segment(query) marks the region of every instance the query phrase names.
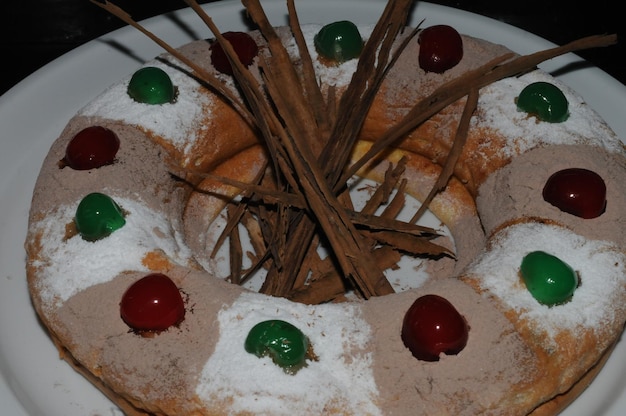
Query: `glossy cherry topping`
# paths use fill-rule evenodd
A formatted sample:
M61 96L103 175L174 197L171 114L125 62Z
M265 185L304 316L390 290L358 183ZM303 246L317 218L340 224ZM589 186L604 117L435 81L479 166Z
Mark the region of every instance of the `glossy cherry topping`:
M453 27L446 25L434 25L421 31L418 37L420 47L418 59L420 67L427 72L442 73L458 64L463 56L463 44L461 36Z
M185 306L180 291L174 282L166 275L159 273L153 273L142 278L131 285L123 295L120 304L120 314L125 323L138 332L156 332L165 330L182 322L185 315Z
M75 224L78 231L85 240L94 241L104 238L125 225L125 220L122 210L114 200L105 194L95 192L84 197L79 204L75 216Z
M111 130L101 126L92 126L84 129L77 133L67 145L65 156L62 162L62 166L68 166L76 170L88 170L112 164L119 149L120 143L119 139L115 133Z
M565 121L569 116L567 99L561 90L553 84L546 82L535 82L527 86L522 90L517 99L517 108L535 116L543 121L555 123Z
M448 300L440 296L432 294L420 297L411 305L404 318L401 336L405 345L417 359L428 361L438 361L441 353L449 354L458 354L467 344L469 333L469 328L465 319Z
M584 219L589 219L597 217L604 213L606 205L606 186L604 180L596 173L587 169L577 168L570 168L556 172L548 178L543 190L543 197L545 201L555 206L561 210Z
M259 50L257 45L253 38L248 34L244 32L225 32L222 35L233 47L240 61L247 67L251 65L254 59L258 54ZM229 75L233 75L233 70L230 62L220 43L215 41L210 45L211 57L211 61L216 70L222 73Z
M363 40L358 29L355 24L349 21L339 21L324 25L314 38L314 44L317 51L320 55L327 59L337 63L342 63L355 58L359 57L363 48Z
M578 276L570 266L555 256L542 251L535 251L526 255L523 259L520 270L523 280L532 296L540 303L550 306L563 303L570 299L578 285Z
M245 341L244 347L246 351L259 357L270 356L274 363L281 367L286 373L293 374L306 365L307 352L309 348L309 342L307 337L295 326L287 322L280 320L268 320L256 324L250 331Z
M168 74L160 68L154 67L144 67L134 73L129 83L127 90L129 96L137 102L154 105L174 102L176 95L176 90Z

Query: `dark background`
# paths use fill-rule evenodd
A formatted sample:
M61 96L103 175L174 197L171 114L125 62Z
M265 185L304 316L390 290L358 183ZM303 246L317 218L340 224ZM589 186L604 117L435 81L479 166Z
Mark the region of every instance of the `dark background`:
M118 19L86 0L0 0L0 83L0 95L28 75L55 58L84 43L123 25ZM592 34L617 33L621 41L615 46L584 51L580 55L622 82L626 85L626 48L623 30L626 25L623 14L618 8L621 2L614 0L595 0L581 4L570 0L432 0L429 2L450 6L480 14L514 25L558 44L563 44L575 39ZM111 0L136 19L140 20L187 6L182 0ZM204 0L199 3L208 3L216 0Z

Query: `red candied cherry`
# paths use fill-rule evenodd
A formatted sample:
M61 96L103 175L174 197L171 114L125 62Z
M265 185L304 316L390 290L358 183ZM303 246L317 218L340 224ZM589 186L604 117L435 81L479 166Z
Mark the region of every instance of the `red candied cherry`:
M589 219L598 217L605 211L606 205L606 185L602 178L596 172L581 168L570 168L556 172L548 178L543 190L543 197L545 201L555 206L561 210L584 219Z
M81 200L77 208L74 220L77 230L82 237L88 241L96 241L108 236L125 225L125 221L123 213L118 204L109 196L98 192L94 192L87 195Z
M570 266L555 256L541 251L535 251L528 254L523 258L520 269L523 281L531 294L539 303L551 306L563 303L570 299L578 285L578 276Z
M153 273L142 278L131 285L123 295L120 304L120 311L121 317L127 325L137 332L156 332L165 330L172 326L180 324L183 320L185 315L184 303L180 292L177 286L168 276L158 273Z
M112 164L119 149L120 143L118 136L111 130L101 126L91 126L82 130L75 135L67 145L63 165L68 166L76 170L88 170Z
M556 86L547 82L534 82L525 87L520 93L517 99L517 106L520 110L535 116L541 120L547 122L556 123L565 121L569 117L568 106L568 102L562 91Z
M404 318L401 335L403 341L405 345L417 359L425 361L438 361L441 353L457 355L467 344L469 333L469 326L464 318L447 299L437 295L431 294L418 298L409 309Z
M146 104L155 105L175 102L176 90L168 74L162 69L155 67L144 67L135 72L131 78L127 90L128 95L137 102Z
M339 21L324 25L314 38L314 44L318 53L325 58L338 63L342 63L355 58L359 57L363 48L363 40L356 25L349 21Z
M287 322L280 320L268 320L256 324L250 331L244 343L244 347L247 352L256 355L257 357L270 356L274 363L279 366L287 373L292 374L304 366L309 347L309 342L307 337L295 326Z
M419 54L418 58L420 67L427 72L442 73L458 64L463 56L463 44L461 36L453 27L446 25L434 25L421 31L418 37L418 41L420 45Z
M251 65L254 59L258 54L259 51L258 46L252 37L248 34L244 32L225 32L222 35L233 47L241 63L247 67ZM210 45L211 57L211 61L216 70L227 75L233 75L233 70L230 62L220 43L215 41Z

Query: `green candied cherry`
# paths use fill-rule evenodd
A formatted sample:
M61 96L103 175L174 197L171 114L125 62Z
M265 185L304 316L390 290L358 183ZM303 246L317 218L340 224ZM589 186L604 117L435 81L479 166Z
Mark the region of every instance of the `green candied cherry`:
M517 106L520 110L536 116L541 120L546 122L557 123L565 121L569 116L567 99L562 91L556 86L547 82L534 82L525 87L521 92L517 98Z
M325 58L340 64L349 60L359 57L363 48L363 40L358 29L355 24L349 21L339 21L323 26L319 32L314 36L314 44L318 53Z
M174 101L176 94L176 90L168 74L162 69L155 67L144 67L135 72L131 78L127 90L128 95L137 102L154 105L159 104L170 103Z
M540 303L550 306L565 303L573 296L574 292L578 285L578 276L574 270L567 264L555 256L542 251L535 251L526 255L523 259L521 265L521 272L522 278L532 296Z
M105 194L95 192L89 194L82 199L78 206L75 217L75 224L78 231L83 238L88 241L95 241L106 237L116 230L124 226L125 222L124 216L122 210L114 200Z
M256 355L257 357L270 356L274 363L281 367L286 373L293 374L305 365L306 360L309 348L309 342L307 337L295 326L287 322L280 320L268 320L256 324L250 331L245 341L244 347L247 352Z

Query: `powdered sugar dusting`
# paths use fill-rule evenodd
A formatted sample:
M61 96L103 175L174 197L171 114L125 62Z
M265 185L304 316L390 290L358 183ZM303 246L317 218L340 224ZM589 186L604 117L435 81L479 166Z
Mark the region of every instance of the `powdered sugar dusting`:
M126 224L104 239L93 242L86 241L77 235L65 240L66 225L73 222L78 203L61 207L33 226L38 231L42 233L40 258L46 259L45 263L38 261L33 262L33 266L41 268L39 285L44 302L51 307L57 307L75 294L91 286L109 281L124 271L148 270L141 263L147 253L157 250L163 251L169 258L182 264L187 264L191 254L184 244L181 235L173 230L169 220L161 213L155 212L139 202L124 198L116 198L116 202L128 213L125 217Z
M487 251L470 266L468 273L479 281L481 286L499 298L516 312L520 318L529 320L539 329L545 331L553 344L557 332L565 329L574 330L579 327L593 330L602 326L604 321L614 320L611 304L615 304L626 285L626 259L623 252L613 244L605 241L589 240L562 227L537 223L525 223L511 226L496 234L491 243L499 249ZM539 250L556 256L569 265L579 274L581 284L576 290L571 301L564 304L550 307L538 303L523 284L518 273L523 257L530 252Z
M597 113L590 108L579 95L566 85L541 70L536 70L520 77L509 77L489 85L481 90L478 111L473 123L497 132L508 139L507 145L500 150L509 158L540 145L573 144L592 144L601 146L610 151L619 151L621 142L614 132L610 130ZM542 122L522 111L517 111L516 99L519 94L527 85L540 81L550 82L562 90L568 101L570 115L566 121L559 123Z
M212 95L201 93L201 86L192 78L178 68L174 68L158 60L154 60L147 65L163 69L170 77L178 92L176 102L156 105L149 105L135 101L127 93L127 88L131 75L122 80L105 91L97 98L85 106L78 114L86 116L98 116L118 121L122 121L130 125L140 126L167 140L183 152L196 141L197 137L198 120L202 119L210 105ZM178 63L181 67L186 68L182 64Z
M347 61L339 65L327 65L321 62L318 54L314 45L314 37L323 26L311 24L302 26L302 31L306 41L313 63L315 71L319 79L320 85L325 86L344 86L348 85L357 67L358 60L354 59ZM372 28L365 26L359 26L359 31L364 39L371 33ZM291 50L296 51L295 44L290 47Z
M303 409L309 414L323 414L332 410L334 406L361 415L375 415L381 413L374 403L378 394L371 367L371 354L363 351L371 335L369 325L362 319L357 305L348 303L309 306L246 291L232 306L219 312L220 338L213 354L203 369L196 392L206 402L217 400L232 400L232 413L244 412L254 414L303 414ZM319 361L311 361L294 375L287 375L267 357L260 358L246 352L242 347L249 331L256 323L269 319L281 319L298 327L310 340ZM285 377L291 377L293 382L285 383Z

